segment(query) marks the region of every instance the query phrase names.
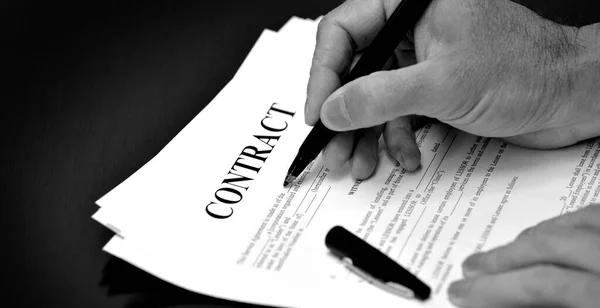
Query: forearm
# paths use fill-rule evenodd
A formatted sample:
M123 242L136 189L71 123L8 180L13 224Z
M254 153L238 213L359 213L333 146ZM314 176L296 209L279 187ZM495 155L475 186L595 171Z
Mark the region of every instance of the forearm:
M579 38L581 38L581 44L583 47L579 56L578 63L575 74L576 74L573 92L573 99L581 103L577 105L588 115L581 122L580 132L583 137L591 138L600 136L600 23L598 23L580 28Z

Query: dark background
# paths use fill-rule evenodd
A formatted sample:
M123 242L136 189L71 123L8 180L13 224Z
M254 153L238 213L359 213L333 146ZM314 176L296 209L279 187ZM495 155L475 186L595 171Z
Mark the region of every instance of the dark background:
M84 1L80 3L45 1L23 1L0 4L0 73L3 77L0 106L1 166L0 215L1 237L0 306L35 307L171 307L195 304L199 307L232 306L236 304L188 292L161 281L101 251L112 233L89 218L97 209L95 201L134 172L150 159L206 105L231 78L264 28L278 29L292 16L316 18L338 5L341 0L301 0L203 1ZM556 21L576 25L586 24L600 19L592 1L540 0L522 0L539 13Z

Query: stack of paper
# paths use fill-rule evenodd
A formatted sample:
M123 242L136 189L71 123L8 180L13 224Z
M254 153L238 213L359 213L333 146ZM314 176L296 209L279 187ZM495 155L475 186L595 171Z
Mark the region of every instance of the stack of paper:
M129 178L98 201L100 208L93 218L117 233L104 250L166 281L192 291L232 300L287 307L450 307L445 291L448 283L461 276L460 263L468 254L509 241L523 229L545 219L582 207L599 199L600 141L594 140L558 151L537 151L517 148L497 140L469 135L443 125L428 125L416 134L422 153L422 168L409 174L382 150L375 175L366 181L354 181L347 169L334 171L325 168L319 158L311 164L294 185L283 189L282 182L288 167L310 128L304 124L303 109L317 26L315 21L293 18L278 32L265 30L233 79L203 111L191 122L155 157ZM391 295L356 277L328 252L324 244L326 232L334 225L344 226L406 267L432 287L432 299L424 303Z

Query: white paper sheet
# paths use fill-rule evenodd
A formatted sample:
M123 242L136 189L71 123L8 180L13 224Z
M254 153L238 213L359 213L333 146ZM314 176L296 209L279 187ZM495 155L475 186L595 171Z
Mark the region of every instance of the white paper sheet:
M422 167L414 173L404 172L382 148L376 174L365 182L352 179L347 169L336 171L326 169L319 158L305 171L296 184L286 189L281 186L286 171L309 129L301 117L317 24L294 18L279 33L265 32L234 79L205 110L150 162L99 201L100 209L93 219L120 231L121 238L115 237L106 245L105 250L169 282L192 291L233 300L285 307L376 306L387 307L451 307L444 292L449 282L461 276L460 263L468 254L510 241L523 229L545 219L580 208L598 200L600 193L600 140L594 140L561 150L537 151L518 148L497 140L469 135L440 124L427 126L416 134L422 153ZM405 266L433 288L432 299L424 303L397 297L378 289L354 276L329 254L324 244L325 233L334 225L342 225Z

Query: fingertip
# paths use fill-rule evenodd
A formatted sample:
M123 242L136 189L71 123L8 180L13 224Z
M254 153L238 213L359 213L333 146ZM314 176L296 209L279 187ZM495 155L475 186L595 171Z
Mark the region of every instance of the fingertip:
M410 119L406 117L401 117L387 123L384 132L384 139L389 152L400 164L404 168L408 171L413 171L419 168L421 159L421 153L419 149L410 123Z
M337 170L346 164L350 159L352 153L354 138L354 132L342 132L344 133L337 134L328 144L325 148L322 153L324 163L326 167L333 170Z
M404 168L408 171L414 171L419 168L420 164L421 154L418 148L406 147L402 149L397 151L393 155L394 157L401 165Z
M369 155L355 155L350 159L351 168L351 172L353 176L357 179L362 180L369 178L373 173L375 169L377 162L377 158Z
M378 155L377 151L378 147L378 135L373 128L361 131L360 138L356 137L358 140L350 161L352 175L358 179L368 179L374 172L378 162Z

